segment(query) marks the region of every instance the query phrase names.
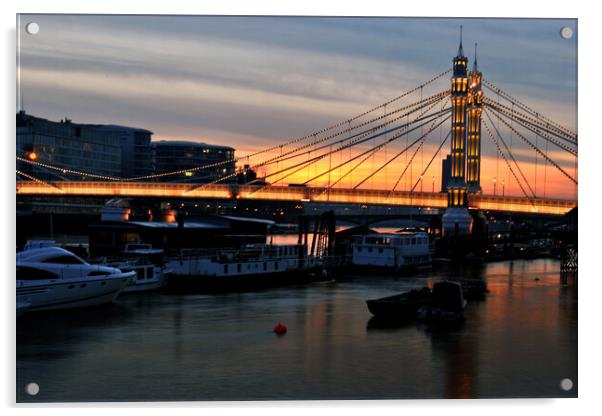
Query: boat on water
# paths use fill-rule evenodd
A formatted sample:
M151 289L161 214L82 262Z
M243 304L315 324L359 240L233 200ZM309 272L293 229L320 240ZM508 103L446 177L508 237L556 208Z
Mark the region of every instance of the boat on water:
M26 246L27 249L16 254L16 279L17 313L47 310L87 307L112 302L123 290L134 276L135 272L124 272L118 268L96 265L91 265L76 255L67 250L47 244L43 244Z
M131 244L127 244L121 256L117 258L109 258L105 257L98 260L99 264L117 268L124 272L135 272L135 276L131 280L129 284L123 289L123 293L134 293L161 289L167 285L169 275L172 271L165 265L164 250L153 248L151 244L137 243Z
M286 285L313 281L324 280L326 276L319 257L308 254L306 244L288 244L284 245L262 244L245 244L238 250L227 249L197 250L182 250L175 256L167 259L167 266L172 272L170 279L170 287L179 288L189 288L215 290L234 290L276 285Z
M412 232L404 231L395 234L373 233L354 236L352 244L352 264L353 268L380 271L384 270L395 271L427 266L431 264L431 258L429 250L429 241L427 233L423 232Z
M454 322L463 319L463 314L467 304L464 298L461 284L459 282L444 280L434 284L432 290L431 297L427 304L419 308L417 312L419 320L431 322Z
M416 318L417 310L428 303L431 297L431 290L427 287L420 289L414 289L410 291L399 294L378 299L372 299L366 301L369 311L378 319L390 321L404 321Z

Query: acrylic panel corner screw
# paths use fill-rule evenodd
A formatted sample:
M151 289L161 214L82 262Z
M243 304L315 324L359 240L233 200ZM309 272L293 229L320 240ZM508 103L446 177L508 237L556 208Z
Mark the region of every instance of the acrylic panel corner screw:
M573 31L571 27L565 26L566 27L562 27L560 31L560 36L564 39L568 40L568 39L572 38L573 34Z
M31 35L35 35L39 32L40 28L38 24L35 22L31 22L27 24L25 28L27 33Z
M25 390L28 395L33 396L37 395L39 393L40 389L39 385L37 383L33 382L32 383L28 383L25 387Z

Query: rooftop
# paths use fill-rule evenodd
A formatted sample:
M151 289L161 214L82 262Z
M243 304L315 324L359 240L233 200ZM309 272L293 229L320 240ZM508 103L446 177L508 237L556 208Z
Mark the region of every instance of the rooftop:
M110 124L102 124L80 123L73 122L71 119L66 118L62 120L58 121L54 121L26 113L24 110L20 110L16 115L17 119L17 123L21 122L30 121L28 120L35 121L34 120L43 122L61 124L66 124L75 126L80 127L86 127L104 131L133 131L142 132L146 133L153 134L153 132L146 129Z
M141 128L124 126L118 125L108 124L110 125L100 125L88 124L88 126L93 127L94 127L99 130L108 131L132 131L153 134L153 132L149 130Z
M151 144L153 146L174 146L202 148L218 149L225 150L230 150L234 151L235 149L231 147L227 146L217 145L200 142L181 140L160 140L156 141L152 141Z

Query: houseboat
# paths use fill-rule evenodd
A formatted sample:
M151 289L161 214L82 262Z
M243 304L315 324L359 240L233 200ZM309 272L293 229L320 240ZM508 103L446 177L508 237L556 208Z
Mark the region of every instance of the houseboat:
M303 244L285 244L281 245L263 244L247 244L237 250L227 249L195 250L182 250L175 256L167 259L167 268L171 270L169 286L177 289L186 288L227 291L277 285L286 285L321 280L325 278L321 261L318 257L308 254L307 246Z
M386 269L392 271L431 265L431 258L429 250L429 241L427 233L423 232L399 232L401 233L390 234L372 233L364 235L358 235L353 237L352 248L352 265L355 267L382 270Z

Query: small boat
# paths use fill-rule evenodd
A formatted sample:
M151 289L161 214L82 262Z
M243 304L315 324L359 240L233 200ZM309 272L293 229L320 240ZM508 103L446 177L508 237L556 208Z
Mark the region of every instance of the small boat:
M366 302L369 310L374 316L380 319L387 320L401 321L414 319L419 308L425 305L429 302L431 295L431 290L427 287L420 289L416 289L399 294L378 299L367 300Z
M457 282L444 280L434 284L431 297L428 303L417 310L419 319L431 322L453 322L463 319L463 313L466 307L467 303L464 298L461 284Z
M68 250L45 244L37 248L30 248L16 254L16 276L17 314L34 311L74 308L93 306L112 302L128 284L135 272L125 273L116 268L94 265L90 264Z

